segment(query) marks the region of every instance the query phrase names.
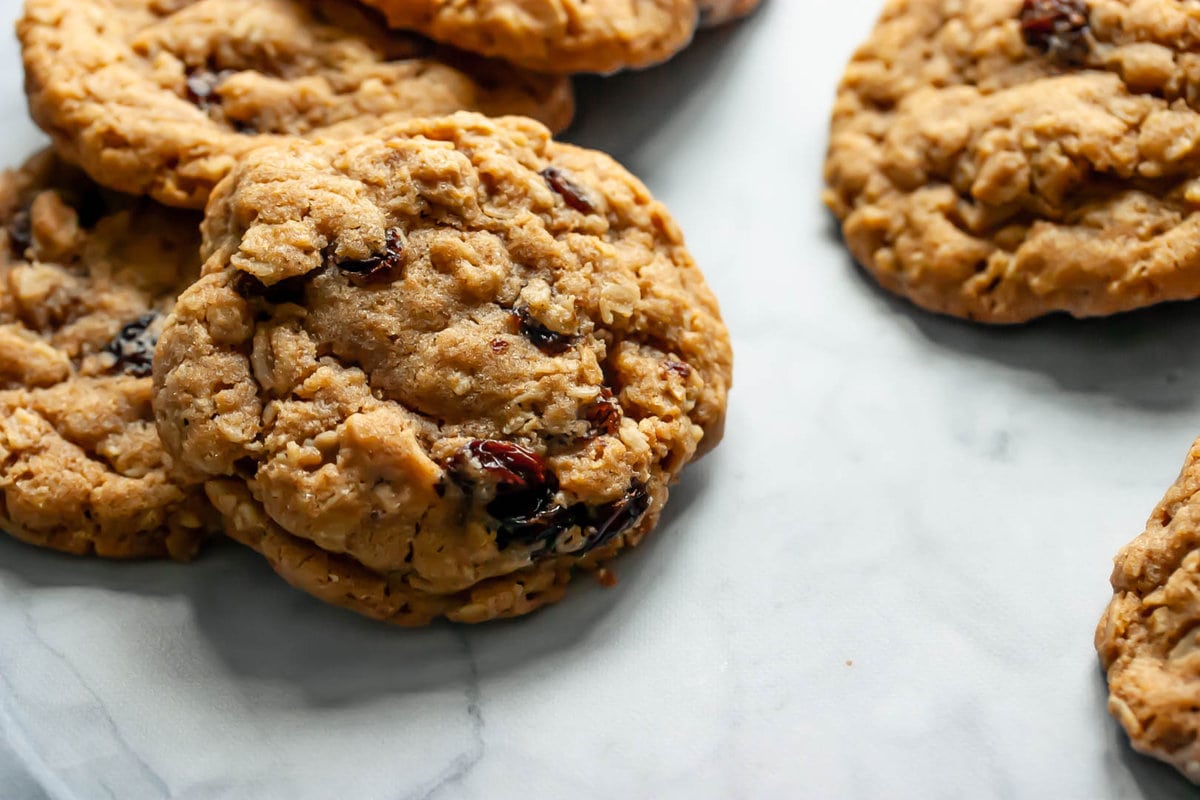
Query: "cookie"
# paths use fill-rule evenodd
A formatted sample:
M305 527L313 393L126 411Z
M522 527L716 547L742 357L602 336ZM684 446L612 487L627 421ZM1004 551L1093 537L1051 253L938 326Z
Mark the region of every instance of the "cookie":
M169 478L151 407L151 360L155 339L175 295L199 273L199 215L105 194L78 171L44 152L19 171L0 175L0 218L5 240L0 245L0 529L29 543L71 553L123 558L170 556L182 560L193 555L216 521L201 491L184 488Z
M437 616L469 622L522 614L558 598L575 568L593 570L652 530L679 470L721 438L733 355L718 307L671 216L636 179L606 155L556 142L533 120L464 114L401 124L368 138L263 149L248 155L215 192L204 225L206 274L181 296L156 349L154 404L163 441L182 471L207 486L232 536L261 551L294 585L365 614L403 624L422 624Z
M1104 315L1200 294L1200 115L1189 104L1200 86L1200 62L1189 7L1176 2L1112 0L890 0L873 33L850 62L837 94L826 168L826 202L839 218L850 253L886 288L929 310L991 323L1016 323L1056 311L1082 316Z
M695 32L699 12L696 0L460 0L364 0L384 13L393 27L417 31L436 40L477 53L506 60L532 70L557 74L586 73L611 73L622 69L646 67L666 60L689 44ZM709 0L709 6L729 6L727 0Z
M1180 476L1152 514L1144 532L1117 555L1111 581L1115 595L1096 631L1095 644L1109 680L1109 711L1122 723L1135 749L1173 764L1191 780L1200 784L1200 633L1200 440L1196 440Z
M701 27L715 27L726 24L749 14L756 9L759 4L760 0L699 0L700 21Z
M132 194L147 194L171 206L202 208L212 188L244 152L289 137L345 136L413 116L446 114L461 109L534 116L556 129L566 126L574 110L571 86L565 79L541 76L435 45L415 35L384 32L381 20L346 0L30 0L18 25L31 112L62 154L85 169L100 184Z

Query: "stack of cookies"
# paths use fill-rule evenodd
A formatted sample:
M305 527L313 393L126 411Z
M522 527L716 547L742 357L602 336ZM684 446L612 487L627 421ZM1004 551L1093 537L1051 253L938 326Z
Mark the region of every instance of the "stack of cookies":
M1166 0L889 0L874 31L849 64L834 109L826 170L826 202L841 221L845 242L855 259L885 288L929 310L987 323L1017 323L1056 312L1093 317L1200 296L1200 14L1195 3ZM1200 439L1175 484L1151 517L1144 533L1119 554L1111 580L1115 594L1094 640L1109 681L1109 706L1138 749L1168 761L1200 784Z
M608 156L554 141L574 110L569 72L608 72L662 61L687 44L698 24L726 22L755 5L744 0L485 1L369 0L374 9L339 0L29 0L19 26L31 112L55 146L0 178L0 220L7 240L0 257L0 528L26 542L80 555L189 559L221 532L261 553L288 582L321 598L386 621L419 626L439 617L471 622L522 614L561 597L572 574L584 569L610 582L606 562L652 530L681 469L720 441L733 355L718 307L672 218L639 181Z

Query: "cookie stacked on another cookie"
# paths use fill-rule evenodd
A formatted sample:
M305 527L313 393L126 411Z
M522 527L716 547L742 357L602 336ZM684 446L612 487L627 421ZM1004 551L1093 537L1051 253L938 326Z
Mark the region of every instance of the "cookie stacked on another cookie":
M718 26L750 13L760 0L522 0L364 0L382 11L394 27L414 31L469 51L503 59L537 71L556 74L603 73L649 66L669 59L689 43L699 25Z
M578 568L610 577L603 564L650 532L682 467L720 441L733 356L716 304L668 212L612 158L552 140L573 111L569 81L498 61L459 50L415 33L386 30L374 13L345 0L29 0L19 25L31 110L61 156L43 155L0 187L10 250L0 280L0 526L26 541L80 554L190 557L217 527L263 554L290 582L324 599L387 621L416 626L440 617L472 622L523 614L558 598ZM606 32L633 35L656 19L690 35L700 12L695 0L631 2L577 8L589 24L539 30L560 73L572 71L562 52L601 53ZM720 23L753 3L706 3L710 21ZM492 3L488 25L538 5Z
M415 121L351 140L260 149L246 156L214 193L205 222L206 274L183 294L161 337L155 363L155 407L166 446L189 477L204 481L232 536L261 552L292 583L325 599L390 622L421 625L438 616L469 622L522 614L559 598L574 568L595 569L653 528L679 470L720 440L732 367L729 339L713 298L667 211L626 171L604 154L554 142L545 128L532 120L463 114Z

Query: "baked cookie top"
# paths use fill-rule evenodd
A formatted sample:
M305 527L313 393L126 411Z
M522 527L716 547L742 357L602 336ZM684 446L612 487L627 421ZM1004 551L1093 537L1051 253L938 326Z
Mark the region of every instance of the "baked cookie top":
M44 152L19 171L0 175L0 221L5 235L0 251L0 529L32 543L74 553L113 557L192 556L212 517L200 493L183 489L168 477L151 407L151 359L156 335L175 296L199 271L199 216L105 193L78 171Z
M887 288L930 310L991 322L1019 322L1057 310L1080 316L1108 314L1162 301L1200 296L1200 182L1200 117L1194 108L1200 77L1199 28L1193 4L1175 1L1091 0L890 0L873 33L848 66L835 104L826 171L826 201L841 220L850 252Z
M1109 680L1109 710L1122 723L1136 749L1171 763L1195 782L1200 782L1200 624L1200 440L1196 440L1180 476L1151 515L1144 533L1119 552L1111 579L1115 595L1096 632L1095 643Z
M587 73L609 73L628 68L645 67L666 60L688 44L696 30L698 14L697 0L475 0L364 0L384 13L393 27L417 31L436 40L473 52L510 61L529 69L556 74Z
M387 33L370 12L344 0L29 0L17 30L22 44L30 106L35 121L51 135L59 151L103 185L134 194L148 194L171 206L202 208L213 186L247 150L289 136L347 136L411 116L436 115L467 109L492 114L525 114L558 129L569 123L574 108L571 87L565 79L541 76L435 45L413 34Z
M468 113L401 124L376 135L317 146L297 144L254 151L217 187L205 221L206 274L180 298L157 347L154 405L166 447L196 479L228 478L242 484L283 532L429 594L451 594L550 557L581 559L641 535L652 526L681 467L720 440L731 374L731 347L718 307L671 217L642 184L606 155L554 142L543 125L521 118L492 119Z

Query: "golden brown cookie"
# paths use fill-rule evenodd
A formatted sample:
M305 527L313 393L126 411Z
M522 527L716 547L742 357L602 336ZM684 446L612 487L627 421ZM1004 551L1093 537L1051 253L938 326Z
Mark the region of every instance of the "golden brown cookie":
M1200 86L1200 60L1192 11L1185 3L1120 0L890 0L873 33L850 62L838 93L826 167L827 203L842 221L845 240L854 257L886 288L930 310L987 322L1018 322L1056 311L1089 317L1200 295L1200 117L1191 104Z
M522 118L491 119L465 114L398 125L370 138L262 149L248 155L215 192L205 222L206 274L180 298L156 350L154 403L163 440L181 468L202 481L228 520L229 534L263 552L287 579L316 595L393 622L420 625L439 615L466 622L516 615L558 598L574 567L593 569L652 530L679 470L721 438L733 356L717 305L670 215L633 176L604 154L554 142L545 127Z
M696 30L698 15L697 0L472 0L365 0L368 4L381 10L394 27L417 31L432 38L472 52L507 60L529 69L556 74L587 73L608 73L627 68L645 67L666 60L688 44ZM708 0L710 5L728 6L727 0ZM726 9L713 8L717 14Z
M214 184L250 149L289 137L340 136L363 132L400 119L470 109L492 114L526 114L558 129L570 122L574 101L566 79L537 75L438 46L412 34L383 32L381 21L347 0L31 0L17 29L22 44L31 112L64 156L77 163L101 184L134 194L148 194L169 205L202 208Z
M1096 632L1095 644L1108 677L1110 693L1109 710L1123 724L1135 749L1173 764L1194 782L1200 783L1200 440L1196 440L1180 476L1150 517L1144 533L1119 552L1111 580L1115 595Z
M169 556L182 559L192 556L216 521L201 492L182 488L168 477L151 407L151 358L157 334L177 292L195 278L199 268L199 215L104 193L80 172L44 152L19 171L0 175L0 223L5 233L0 252L0 529L30 543L68 552L118 558Z
M699 0L700 21L701 27L715 27L726 24L749 14L755 10L759 4L760 0Z

